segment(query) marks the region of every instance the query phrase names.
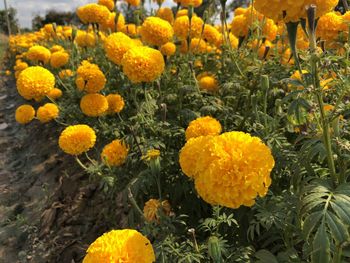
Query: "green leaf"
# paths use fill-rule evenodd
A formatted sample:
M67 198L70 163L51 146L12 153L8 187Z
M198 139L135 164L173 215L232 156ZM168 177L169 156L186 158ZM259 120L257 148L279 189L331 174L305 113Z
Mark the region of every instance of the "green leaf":
M325 215L325 221L327 224L330 230L333 235L333 237L337 242L338 244L348 240L349 236L347 229L347 228L338 218L338 217L331 212L327 212Z
M259 263L278 263L277 259L276 258L272 253L267 250L261 249L263 250L260 250L255 253L255 257L260 260L258 262Z
M331 262L330 247L330 243L328 235L327 235L324 223L322 223L318 229L315 236L313 243L313 251L311 257L313 263L327 263Z
M335 202L332 202L330 203L332 208L341 220L348 225L350 225L350 209L349 205L345 203L341 200L337 199L336 195L335 197Z
M317 211L318 212L315 212L306 217L306 218L303 225L302 230L303 228L303 233L305 237L306 240L308 240L310 235L311 234L323 215L321 212Z

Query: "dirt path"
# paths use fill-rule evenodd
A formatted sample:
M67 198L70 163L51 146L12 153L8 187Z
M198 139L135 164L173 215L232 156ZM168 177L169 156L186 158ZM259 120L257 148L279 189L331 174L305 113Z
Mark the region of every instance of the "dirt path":
M126 225L125 209L118 204L120 196L108 200L98 192L99 182L91 182L88 177L75 163L72 158L61 153L57 146L57 139L61 128L55 123L43 125L35 121L25 126L18 125L14 119L14 112L17 106L24 102L16 93L14 79L0 79L0 263L19 262L33 262L37 263L46 262L81 262L88 244L103 232L113 227L122 227Z

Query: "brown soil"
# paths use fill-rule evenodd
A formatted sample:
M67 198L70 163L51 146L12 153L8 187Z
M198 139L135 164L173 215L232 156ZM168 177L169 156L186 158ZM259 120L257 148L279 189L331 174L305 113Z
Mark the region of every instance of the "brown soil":
M61 127L55 123L44 125L35 120L30 124L23 126L16 123L14 119L14 113L17 106L24 103L16 92L14 79L1 79L0 80L0 263L17 262L59 262L64 263L81 262L88 244L108 229L122 227L126 225L125 209L120 205L121 193L107 200L99 187L99 183L89 180L89 176L76 164L74 158L64 154L58 149L57 140Z

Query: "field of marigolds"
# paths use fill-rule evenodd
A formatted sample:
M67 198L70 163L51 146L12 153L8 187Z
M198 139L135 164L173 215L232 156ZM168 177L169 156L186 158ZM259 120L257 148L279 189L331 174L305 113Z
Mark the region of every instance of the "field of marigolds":
M292 262L337 263L350 261L350 129L348 121L350 117L350 15L346 1L342 1L344 9L337 8L339 0L254 0L250 6L229 10L226 0L212 1L205 10L201 9L202 0L176 0L173 8L162 7L162 0L157 1L158 8L152 10L139 0L101 0L77 8L76 13L80 20L80 26L47 24L37 32L14 35L9 38L9 75L16 83L18 102L12 112L20 130L33 131L32 127L44 134L46 128L58 133L50 152L64 154L87 180L73 182L78 185L96 184L93 193L104 200L93 207L97 213L89 222L97 221L104 227L97 230L86 223L90 238L79 241L83 248L82 253L74 253L75 260L58 262L111 263L192 262L213 263L236 262L259 262L263 263ZM115 214L122 205L125 209L122 228ZM26 147L48 144L43 136ZM85 212L83 208L73 215ZM47 230L40 238L51 233Z

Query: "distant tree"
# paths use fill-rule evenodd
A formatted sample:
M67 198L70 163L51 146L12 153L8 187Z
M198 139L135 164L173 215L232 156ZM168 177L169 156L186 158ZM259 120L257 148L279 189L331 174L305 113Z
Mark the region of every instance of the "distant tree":
M18 21L16 18L17 11L13 8L12 7L8 9L8 13L9 17L10 25L12 33L17 33L18 31L19 26L18 25ZM6 14L5 10L0 10L0 32L7 34L8 34L8 29L7 25Z
M32 19L32 26L34 30L37 30L42 27L46 24L55 23L58 25L62 25L77 24L79 20L78 19L75 12L61 12L53 10L49 10L44 17L37 15Z

